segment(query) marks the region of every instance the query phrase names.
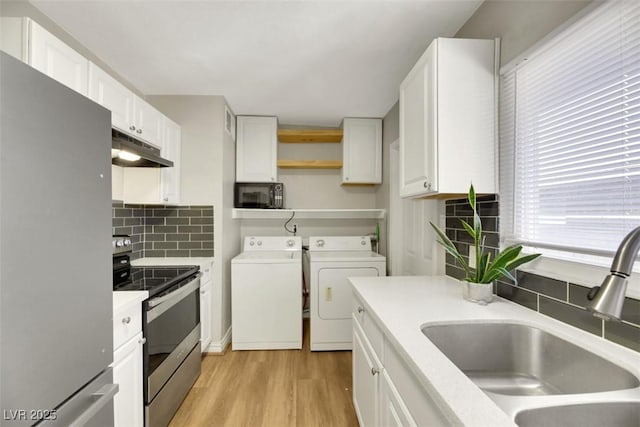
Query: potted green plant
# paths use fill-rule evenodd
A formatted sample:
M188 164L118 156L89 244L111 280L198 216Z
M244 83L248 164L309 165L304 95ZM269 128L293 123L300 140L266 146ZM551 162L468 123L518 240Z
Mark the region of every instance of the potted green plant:
M507 277L516 283L516 279L511 272L518 267L539 257L542 254L521 255L522 245L512 245L499 252L492 261L490 252L485 251L485 239L480 218L477 211L476 202L476 194L472 184L468 194L468 201L473 211L473 226L464 220L460 220L466 232L472 237L475 250L475 268L471 268L468 262L460 253L454 244L440 228L431 222L429 222L439 237L438 243L444 247L445 251L454 257L458 265L465 270L466 275L463 280L464 288L463 295L465 299L482 304L491 303L493 291L493 282L502 277Z

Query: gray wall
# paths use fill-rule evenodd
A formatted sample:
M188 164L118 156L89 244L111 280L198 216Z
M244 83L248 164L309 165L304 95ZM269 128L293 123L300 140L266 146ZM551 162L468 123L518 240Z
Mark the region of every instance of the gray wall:
M461 28L455 37L462 38L490 38L501 37L502 41L501 51L501 65L506 64L575 14L591 2L591 0L523 0L519 1L507 0L486 0Z

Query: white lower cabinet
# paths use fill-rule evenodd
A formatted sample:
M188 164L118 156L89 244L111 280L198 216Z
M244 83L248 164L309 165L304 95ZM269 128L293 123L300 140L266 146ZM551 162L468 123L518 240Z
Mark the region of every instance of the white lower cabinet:
M379 411L380 421L378 424L386 427L417 426L410 414L387 372L383 371L380 378L380 406Z
M205 286L200 288L200 304L201 326L201 349L202 353L205 353L212 340L211 320L210 322L212 306L212 286L210 281Z
M114 382L119 385L119 390L114 399L114 427L142 427L144 423L143 402L143 339L142 332L139 333L114 351L114 362L112 366L114 379Z
M212 340L212 306L213 302L212 297L212 277L213 261L200 262L201 279L200 298L200 313L201 335L201 352L206 353Z
M114 398L114 418L116 427L142 427L144 423L143 380L143 349L144 339L142 333L142 300L146 297L142 296L135 300L130 300L123 304L114 302L113 323L113 335L114 361L112 365L114 381L120 388ZM115 292L114 294L128 294L128 292Z
M353 319L353 403L360 426L364 427L381 426L385 427L444 426L450 423L424 388L418 384L409 367L402 361L394 347L389 342L362 302L354 295L352 315Z
M361 426L371 426L378 425L377 418L379 394L379 383L381 364L372 348L361 329L356 319L353 323L353 348L352 352L353 368L352 372L353 378L353 400L355 411Z

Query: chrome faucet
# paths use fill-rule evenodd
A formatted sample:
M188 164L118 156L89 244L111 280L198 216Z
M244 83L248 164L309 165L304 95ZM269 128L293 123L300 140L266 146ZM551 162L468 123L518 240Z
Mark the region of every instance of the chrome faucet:
M592 288L587 297L588 299L594 301L586 308L597 317L606 320L620 320L622 309L624 302L627 285L627 278L631 275L634 263L640 250L640 227L636 227L622 241L616 252L611 268L610 273L604 280L601 286Z

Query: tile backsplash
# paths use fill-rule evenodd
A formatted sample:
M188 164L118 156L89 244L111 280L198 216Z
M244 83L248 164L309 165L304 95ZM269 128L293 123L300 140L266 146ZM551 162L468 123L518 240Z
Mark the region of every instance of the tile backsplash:
M203 206L199 205L183 206L132 205L114 201L112 205L112 234L126 234L131 236L133 244L132 260L143 257L214 257L213 206Z
M640 300L626 298L622 315L622 322L604 321L593 316L584 308L588 305L587 294L590 288L522 271L518 271L516 277L518 281L517 285L509 280L501 280L496 283L494 290L497 295L533 310L640 352ZM472 211L466 199L458 199L446 201L446 234L456 245L461 253L466 254L471 240L460 223L460 218L472 223ZM499 209L497 196L484 196L479 198L477 204L483 227L487 232L486 247L495 252L499 246ZM445 269L447 275L459 279L464 277L464 271L457 266L454 258L447 254Z
M465 259L468 259L469 246L473 243L473 240L465 230L460 220L464 220L471 225L473 225L473 212L467 200L468 199L446 200L446 227L445 231L448 236L456 246ZM496 195L478 196L476 205L483 226L485 238L485 248L492 253L492 258L496 254L499 247L499 236L498 232L499 218L499 207ZM445 262L445 273L450 276L460 279L464 278L465 274L463 269L458 266L453 256L447 254Z

